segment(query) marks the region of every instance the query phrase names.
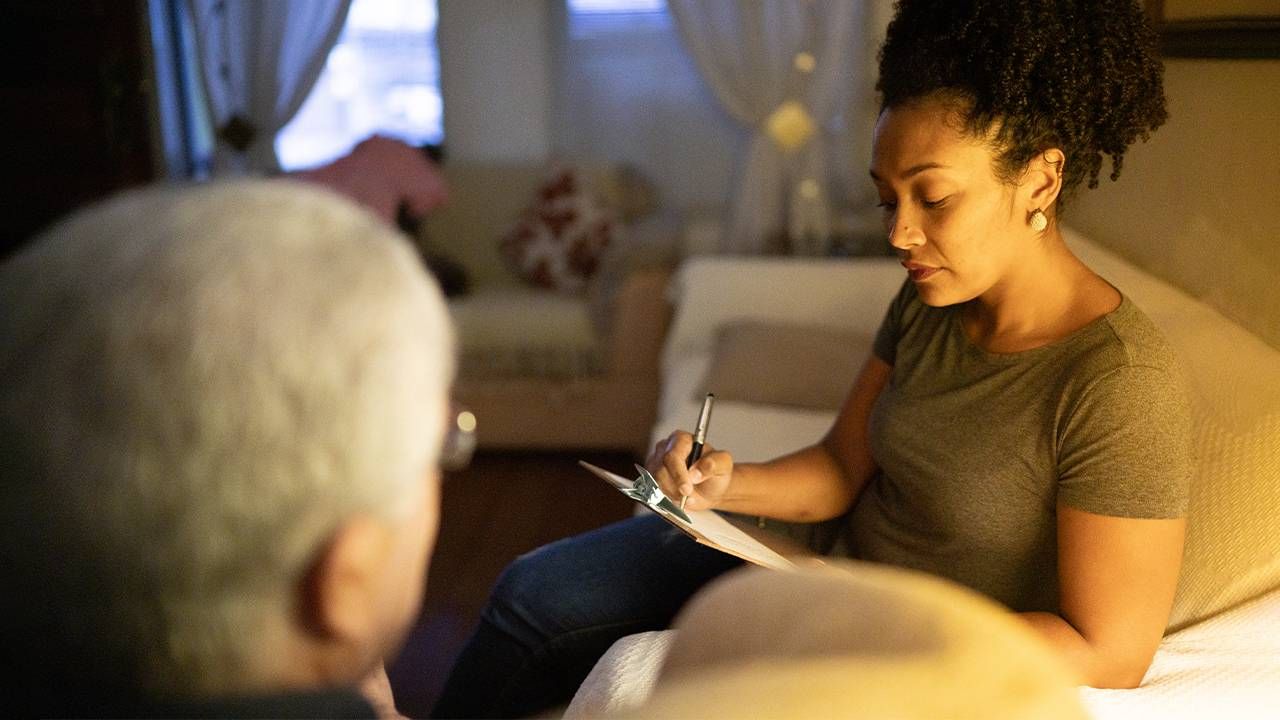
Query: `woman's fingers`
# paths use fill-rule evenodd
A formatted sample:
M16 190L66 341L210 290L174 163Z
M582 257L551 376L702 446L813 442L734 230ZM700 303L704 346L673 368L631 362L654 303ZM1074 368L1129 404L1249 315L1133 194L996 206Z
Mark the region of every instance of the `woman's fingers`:
M673 444L676 440L676 434L680 431L676 431L670 435L661 439L656 442L652 451L645 461L645 466L655 477L661 481L662 477L665 473L664 458L669 452Z
M669 487L676 490L683 495L691 493L691 487L688 483L688 471L685 466L685 459L692 448L692 437L688 432L679 431L672 436L674 441L662 460L664 468L670 481Z
M646 461L646 467L654 476L663 492L670 498L677 499L687 496L693 498L705 495L707 501L714 502L723 492L733 468L733 459L729 453L715 450L709 445L704 446L701 459L688 469L685 465L693 446L692 434L682 430L678 430L656 444L653 451ZM701 487L710 480L715 480L710 486ZM695 500L695 506L707 504Z
M703 456L689 473L697 489L697 494L709 508L716 506L725 495L732 477L734 462L730 453L723 451L717 451L707 447Z
M697 497L712 503L717 500L732 469L732 459L729 453L716 451L706 445L703 456L686 471L686 482L680 486L680 494L692 497Z
M663 438L656 443L644 463L645 467L652 473L657 473L661 465L661 458L665 455L669 442L670 438Z
M704 445L703 453L701 457L690 469L691 474L695 472L699 474L699 482L708 477L714 476L724 470L723 465L725 460L728 459L728 453L717 451L708 445Z
M653 453L646 463L646 468L652 473L665 494L670 495L678 491L679 484L688 476L680 454L687 455L692 446L692 435L685 431L677 430L656 445Z

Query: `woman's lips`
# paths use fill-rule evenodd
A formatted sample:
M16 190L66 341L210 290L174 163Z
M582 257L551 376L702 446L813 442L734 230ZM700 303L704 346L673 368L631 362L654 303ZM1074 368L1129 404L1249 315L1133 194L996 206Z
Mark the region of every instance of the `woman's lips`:
M921 282L929 278L941 270L940 268L932 267L909 262L903 262L902 265L907 269L910 279L915 282Z

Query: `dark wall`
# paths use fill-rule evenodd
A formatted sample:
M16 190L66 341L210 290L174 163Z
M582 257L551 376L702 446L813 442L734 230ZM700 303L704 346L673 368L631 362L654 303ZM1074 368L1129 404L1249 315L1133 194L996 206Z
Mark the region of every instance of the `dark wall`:
M5 2L0 29L0 193L0 257L6 256L53 220L82 205L125 187L146 183L153 177L149 124L152 87L147 73L144 8L141 0L12 0Z

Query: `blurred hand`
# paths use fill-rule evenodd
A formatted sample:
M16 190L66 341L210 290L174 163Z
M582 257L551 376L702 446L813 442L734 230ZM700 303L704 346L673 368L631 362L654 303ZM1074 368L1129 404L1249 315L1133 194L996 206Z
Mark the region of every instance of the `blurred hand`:
M676 431L657 443L646 461L645 466L654 476L666 496L678 504L683 496L688 496L686 510L704 510L716 508L725 495L730 484L734 462L729 452L714 450L710 445L704 445L702 458L690 468L686 469L685 463L693 446L693 436L686 431Z

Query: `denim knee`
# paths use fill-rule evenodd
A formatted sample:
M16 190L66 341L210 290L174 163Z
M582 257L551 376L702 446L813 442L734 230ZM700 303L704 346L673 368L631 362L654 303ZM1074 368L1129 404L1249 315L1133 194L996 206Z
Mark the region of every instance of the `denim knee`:
M532 647L542 643L553 633L556 583L552 576L554 546L569 541L563 540L549 546L544 546L519 556L501 572L491 592L488 603L481 615L483 620Z
M656 516L627 520L574 537L560 540L520 556L503 571L496 583L482 619L534 648L551 638L588 629L652 619L656 608L665 604L654 600L663 593L666 562L660 555L661 536L668 531L681 534Z

